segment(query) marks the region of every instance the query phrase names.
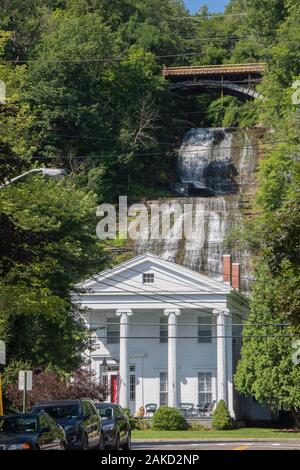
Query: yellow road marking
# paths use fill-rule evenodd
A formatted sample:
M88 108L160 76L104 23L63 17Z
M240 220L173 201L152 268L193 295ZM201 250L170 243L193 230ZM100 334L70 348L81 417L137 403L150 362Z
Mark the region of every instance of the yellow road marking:
M249 445L244 445L231 449L236 451L241 450L245 450L249 448Z

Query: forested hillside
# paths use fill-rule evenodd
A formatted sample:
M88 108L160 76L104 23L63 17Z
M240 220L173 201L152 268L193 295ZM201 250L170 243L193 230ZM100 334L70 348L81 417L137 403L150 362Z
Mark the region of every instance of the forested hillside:
M0 1L0 79L6 82L7 102L0 106L0 157L1 183L32 167L49 166L66 168L70 175L59 183L37 176L0 191L1 226L0 333L6 340L9 358L55 365L69 372L80 363L80 355L88 338L73 309L69 293L73 285L89 273L99 271L114 262L95 237L95 206L102 202L117 202L118 195L127 194L131 201L170 194L170 184L175 178L176 151L186 130L195 127L264 127L271 130L264 145L264 158L258 172L257 217L236 235L252 251L256 272L249 331L274 331L258 324L272 321L293 323L288 333L297 334L300 321L300 292L299 137L300 115L299 104L292 104L293 84L300 76L300 0L230 0L223 15L210 15L206 7L191 17L181 0L27 0ZM169 91L161 72L164 66L257 62L267 62L267 72L258 88L264 99L241 103L236 97L220 97L217 93L188 97L177 96ZM271 390L275 406L300 407L300 391L296 392L300 373L286 373L292 366L286 352L292 349L292 337L271 338L268 350L255 338L245 343L242 360L237 376L237 386L242 392L251 393L261 402L266 402ZM286 387L286 397L282 397L279 387ZM272 371L272 378L261 371Z

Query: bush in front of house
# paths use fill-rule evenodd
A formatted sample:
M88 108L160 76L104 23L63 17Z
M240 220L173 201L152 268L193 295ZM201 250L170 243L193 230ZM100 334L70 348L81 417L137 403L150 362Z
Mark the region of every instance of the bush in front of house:
M175 408L165 406L161 406L153 415L151 428L155 430L183 430L187 429L187 424L182 414Z
M207 427L206 427L203 425L196 422L190 422L188 425L188 429L192 431L208 431L211 430Z
M133 418L134 422L134 428L131 429L134 429L139 430L146 431L151 429L151 420L142 418Z
M225 430L232 429L233 427L233 421L228 410L224 400L220 400L217 405L213 413L212 418L212 426L213 430Z
M68 376L53 368L37 367L33 367L29 362L16 361L12 361L5 367L3 375L3 386L7 405L7 409L22 410L23 393L18 388L18 376L19 370L33 370L33 385L32 390L27 393L27 406L30 408L39 401L57 400L78 399L86 397L99 401L103 401L105 391L96 378L95 374L91 373L87 368L76 370L72 375Z

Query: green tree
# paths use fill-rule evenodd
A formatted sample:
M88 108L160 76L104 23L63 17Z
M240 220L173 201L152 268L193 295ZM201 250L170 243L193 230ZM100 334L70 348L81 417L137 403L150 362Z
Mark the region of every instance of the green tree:
M11 32L11 40L8 44L6 50L6 57L17 62L26 60L31 53L34 46L38 41L46 22L47 14L63 2L56 0L26 0L26 2L19 0L0 0L0 8L1 12L0 19L0 29Z
M96 238L95 230L96 224L95 212L96 200L94 195L77 189L71 178L58 182L39 177L30 177L30 181L10 186L0 191L1 237L5 242L1 245L0 260L1 275L0 326L1 336L7 343L8 358L29 360L36 364L46 365L51 363L65 370L73 370L82 360L82 353L87 344L88 336L80 316L73 306L70 292L74 289L74 284L87 275L102 270L105 261L105 257Z
M160 406L154 414L152 420L152 428L155 430L182 430L187 428L187 424L181 412L175 408L164 406Z
M35 148L31 138L29 130L32 123L32 118L29 111L29 106L22 100L21 91L27 76L27 69L25 65L13 66L6 62L0 63L0 79L5 83L6 89L6 99L4 104L0 104L0 184L3 184L5 180L15 175L16 173L28 168L30 157ZM5 48L11 41L11 33L0 30L0 59L4 57Z
M74 173L83 175L79 178L80 184L87 185L96 191L100 200L106 197L111 201L124 191L128 192L135 182L145 183L145 173L154 180L152 168L159 169L152 163L157 161L146 154L159 152L158 140L160 135L164 135L157 117L160 101L166 97L165 85L159 66L155 61L152 53L146 52L137 45L130 47L120 60L114 60L120 53L116 38L110 29L96 13L89 13L79 17L69 11L55 13L49 20L52 30L44 34L40 43L36 50L37 59L30 68L27 84L27 96L34 119L32 128L39 143L35 156L60 160Z
M292 327L281 327L275 326L287 323L286 315L280 311L280 294L282 278L275 279L271 277L267 266L261 266L258 273L253 295L250 314L243 332L243 343L241 359L238 364L235 380L235 384L238 391L246 395L252 395L262 405L266 405L275 410L282 409L290 411L294 417L299 427L300 424L300 415L299 411L300 399L300 368L297 362L293 362L293 357L298 336Z
M213 413L212 420L212 428L215 430L224 430L231 429L233 426L233 421L228 410L224 400L220 400L217 404L217 405Z

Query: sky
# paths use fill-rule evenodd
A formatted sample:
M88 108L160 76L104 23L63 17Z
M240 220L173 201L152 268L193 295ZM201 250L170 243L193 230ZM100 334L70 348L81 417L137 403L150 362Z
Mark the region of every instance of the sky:
M221 12L224 10L224 6L228 3L228 0L184 0L187 7L190 11L192 13L196 12L201 6L205 4L209 6L208 7L210 12Z

